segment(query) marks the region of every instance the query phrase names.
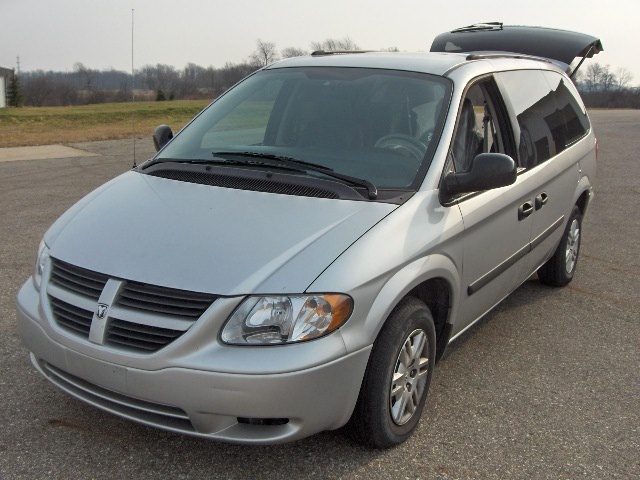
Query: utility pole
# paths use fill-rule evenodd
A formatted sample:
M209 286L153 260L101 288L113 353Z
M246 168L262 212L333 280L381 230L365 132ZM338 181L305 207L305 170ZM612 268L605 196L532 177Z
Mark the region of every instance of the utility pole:
M20 75L20 57L19 55L16 57L17 61L17 74Z

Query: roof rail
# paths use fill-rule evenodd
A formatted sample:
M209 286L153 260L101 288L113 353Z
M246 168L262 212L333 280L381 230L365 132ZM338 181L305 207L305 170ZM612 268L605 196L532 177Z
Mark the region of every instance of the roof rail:
M318 50L311 53L311 56L322 56L338 54L348 54L365 53L376 52L376 50L331 50L327 51L323 50Z
M556 65L560 64L565 65L564 63L547 58L537 56L522 54L507 52L478 52L469 54L466 58L467 61L476 60L498 58L504 58L525 59L541 61L548 63L551 63Z
M569 65L559 60L556 60L544 57L522 54L506 52L481 52L477 53L471 53L466 58L467 61L487 59L512 58L513 59L524 59L544 62L558 67L571 77L571 70Z

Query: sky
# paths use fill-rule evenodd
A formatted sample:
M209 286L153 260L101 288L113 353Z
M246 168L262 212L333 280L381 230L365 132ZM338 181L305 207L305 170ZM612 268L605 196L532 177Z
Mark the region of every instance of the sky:
M507 25L536 25L576 31L600 37L605 50L593 59L603 65L609 64L613 72L622 66L633 73L632 85L640 85L640 57L637 50L640 45L640 0L526 0L324 0L318 3L299 0L179 0L0 0L0 67L16 68L19 55L21 71L42 70L72 71L76 61L95 69L116 69L130 71L132 63L132 9L134 10L133 61L136 69L148 64L164 63L180 69L190 62L203 66L221 67L227 62L242 62L253 52L258 38L275 43L278 50L292 46L307 49L312 41L349 36L362 50L396 47L401 51L428 51L434 37L440 33L477 22L500 21Z

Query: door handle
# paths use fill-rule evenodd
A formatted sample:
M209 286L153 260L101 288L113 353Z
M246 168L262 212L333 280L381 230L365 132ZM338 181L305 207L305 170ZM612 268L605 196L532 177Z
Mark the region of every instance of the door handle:
M518 220L520 221L526 218L533 213L534 209L533 204L529 201L527 201L518 208Z
M548 199L548 194L545 192L540 193L535 199L535 210L539 210L540 209L547 203Z

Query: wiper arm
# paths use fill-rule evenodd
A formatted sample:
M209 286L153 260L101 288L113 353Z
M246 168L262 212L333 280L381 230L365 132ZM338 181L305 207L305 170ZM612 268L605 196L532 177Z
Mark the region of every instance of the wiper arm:
M177 159L171 158L155 159L143 165L144 170L154 164L167 162L176 163L198 164L207 165L217 164L226 165L244 165L259 166L272 167L277 166L272 163L268 163L253 159L238 160L219 157L220 158L206 159ZM299 168L292 168L288 166L279 166L279 168L297 171L304 171Z
M229 151L212 152L214 156L232 156L251 157L263 159L274 160L278 162L286 164L299 170L303 170L319 172L331 177L342 180L352 185L356 185L366 188L370 200L375 200L377 197L377 187L372 183L366 180L343 174L336 172L332 169L319 164L308 162L291 157L273 154L245 151L247 152Z

